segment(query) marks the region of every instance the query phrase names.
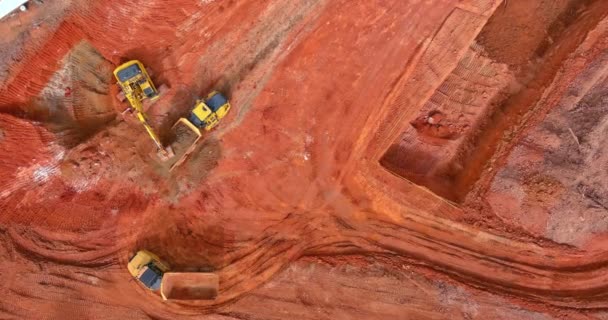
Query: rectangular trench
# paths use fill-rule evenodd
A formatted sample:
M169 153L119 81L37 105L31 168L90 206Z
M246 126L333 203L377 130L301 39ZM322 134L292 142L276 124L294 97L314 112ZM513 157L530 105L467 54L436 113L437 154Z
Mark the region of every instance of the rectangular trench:
M599 0L591 1L562 0L534 2L510 2L498 9L451 73L423 106L415 117L409 119L409 126L384 154L379 162L387 169L453 202L462 203L487 167L499 146L509 142L514 136L524 116L537 112L536 107L563 64L591 30L608 14L608 5Z

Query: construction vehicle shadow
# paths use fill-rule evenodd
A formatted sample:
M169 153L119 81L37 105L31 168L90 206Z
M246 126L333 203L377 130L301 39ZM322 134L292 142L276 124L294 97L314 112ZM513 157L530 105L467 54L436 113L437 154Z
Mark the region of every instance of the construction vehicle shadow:
M168 180L168 187L163 194L163 198L167 201L173 204L178 204L182 197L190 194L199 187L207 178L213 169L217 168L218 162L222 155L222 150L219 140L210 137L203 140L194 150L183 164L170 172L168 166L164 163L156 162L155 168L158 175Z
M162 93L161 95L167 95L167 100L165 97L161 96L160 101L152 105L147 112L165 144L170 137L171 128L179 118L187 116L196 102L197 96L190 87L183 85L178 85L169 89L166 94Z

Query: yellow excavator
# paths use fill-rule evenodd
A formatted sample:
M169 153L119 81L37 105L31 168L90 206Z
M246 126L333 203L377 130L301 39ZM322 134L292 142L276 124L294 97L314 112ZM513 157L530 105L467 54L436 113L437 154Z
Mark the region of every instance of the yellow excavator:
M163 300L210 300L217 298L219 287L219 278L216 273L202 272L169 272L170 268L168 264L161 260L158 256L147 250L139 250L129 261L127 267L130 274L141 284L146 288L155 292L159 292Z
M164 148L159 137L150 125L144 110L143 101L146 99L153 101L157 100L160 96L143 64L137 60L131 60L121 65L114 70L114 75L122 91L120 95L127 99L137 118L142 124L154 142L158 150L158 154L161 159L168 159L173 156L170 148Z
M197 100L188 117L179 119L172 127L171 144L165 148L160 139L149 123L142 103L146 99L153 101L159 98L159 93L142 63L137 60L131 60L121 65L114 70L115 77L122 90L121 94L128 100L138 119L143 125L147 132L154 142L158 150L158 156L164 162L168 162L171 158L170 170L174 169L185 161L190 153L194 150L198 142L203 137L203 130L208 131L216 127L220 120L226 116L231 107L226 96L216 91L211 92L206 98Z

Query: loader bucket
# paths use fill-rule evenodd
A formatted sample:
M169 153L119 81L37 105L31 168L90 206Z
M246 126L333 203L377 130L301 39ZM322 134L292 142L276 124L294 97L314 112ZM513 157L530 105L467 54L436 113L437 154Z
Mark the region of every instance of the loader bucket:
M213 273L204 273L200 272L192 273L168 272L164 274L160 289L161 295L164 300L212 300L217 296L219 288L219 277Z
M167 163L170 167L170 171L182 164L195 149L199 141L202 137L201 131L186 118L181 118L172 126L171 133L171 142L169 146L174 155Z

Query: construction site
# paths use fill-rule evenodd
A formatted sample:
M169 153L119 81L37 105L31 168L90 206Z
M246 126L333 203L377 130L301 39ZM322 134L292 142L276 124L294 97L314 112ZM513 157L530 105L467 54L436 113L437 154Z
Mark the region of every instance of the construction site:
M187 0L159 1L100 0L0 1L0 120L0 319L168 319L250 320L289 319L553 319L608 320L608 226L608 0Z

